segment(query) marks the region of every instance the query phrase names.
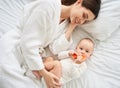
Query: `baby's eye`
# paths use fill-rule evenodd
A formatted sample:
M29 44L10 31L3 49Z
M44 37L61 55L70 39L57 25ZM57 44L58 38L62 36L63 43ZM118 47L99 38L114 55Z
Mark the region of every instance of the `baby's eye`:
M86 50L87 53L90 51Z
M80 48L80 50L83 50L83 48Z

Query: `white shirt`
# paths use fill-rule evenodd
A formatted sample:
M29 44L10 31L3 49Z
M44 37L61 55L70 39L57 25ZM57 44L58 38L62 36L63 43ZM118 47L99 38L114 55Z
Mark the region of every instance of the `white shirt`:
M34 2L33 2L29 4L24 7L22 25L22 27L20 27L22 31L21 39L20 43L20 47L22 51L23 56L30 70L40 70L44 68L44 66L42 60L42 59L39 54L39 48L42 47L44 48L45 47L55 39L59 30L58 30L57 26L58 27L60 16L61 7L61 3L60 0L39 0Z
M54 39L54 43L53 41L49 46L50 49L53 54L56 55L60 53L62 51L68 50L70 46L71 46L73 42L72 37L70 37L70 41L67 40L65 36L65 33L63 34L58 38L55 40Z

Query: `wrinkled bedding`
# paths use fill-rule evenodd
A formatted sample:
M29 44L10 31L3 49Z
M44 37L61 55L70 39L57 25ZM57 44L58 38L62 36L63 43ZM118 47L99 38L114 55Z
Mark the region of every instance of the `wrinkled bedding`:
M108 37L103 39L103 36L101 41L100 36L98 39L96 36L89 34L91 33L90 31L86 31L86 27L88 26L83 27L82 26L83 30L78 30L82 28L78 27L74 32L73 37L74 37L76 41L74 41L75 43L78 39L78 37L92 36L92 37L96 38L97 42L95 49L95 50L92 57L86 61L88 67L84 74L81 75L81 77L75 80L70 81L70 82L63 86L63 88L120 88L120 48L120 13L119 12L116 16L119 18L115 17L115 21L117 18L117 23L119 22L116 26L114 21L112 23L113 26L115 25L114 30L111 32L110 32L109 36L106 35ZM6 36L8 32L12 30L16 30L15 26L17 25L17 21L20 19L21 11L24 5L30 2L35 1L33 0L0 0L0 39L3 39L4 36ZM3 75L1 75L2 72L7 70L8 71L12 73L14 73L15 72L11 72L10 69L11 69L18 70L17 66L17 62L16 61L16 67L13 68L9 66L15 66L15 64L3 67L5 65L1 65L5 60L2 58L0 58L0 88L13 88L8 86L7 83L5 83ZM113 1L109 0L103 0L105 4L106 3L107 3L110 2L114 4L111 7L115 5L115 6L116 7L112 10L112 8L110 11L114 11L116 10L120 12L120 6L119 7L119 9L116 5L119 5L120 5L120 2L120 0ZM107 10L107 6L109 6L109 3L108 5L106 4L106 6L103 6L104 10L100 12L102 13L103 12L106 14L108 13L103 11L105 10ZM41 88L45 88L44 82L42 80L40 87ZM8 82L11 82L11 85L14 84L16 80L10 81L9 78L7 78ZM81 33L81 36L76 36L77 33ZM112 15L109 14L109 18L115 15L110 14ZM1 51L0 53L0 57L3 55ZM23 85L20 83L18 83L18 85ZM0 46L0 47L2 50L2 46ZM5 68L9 68L9 69L5 69ZM100 18L102 15L101 13ZM103 16L107 16L108 15L105 15ZM108 23L107 28L109 25ZM101 27L103 25L102 23ZM106 28L104 27L103 27L101 28ZM6 84L6 85L4 85L2 84ZM97 35L99 34L98 32ZM107 12L109 13L109 11ZM110 29L109 31L111 31ZM106 32L105 30L104 32ZM104 36L105 38L105 34ZM108 30L107 31L108 33ZM17 78L17 75L16 76Z

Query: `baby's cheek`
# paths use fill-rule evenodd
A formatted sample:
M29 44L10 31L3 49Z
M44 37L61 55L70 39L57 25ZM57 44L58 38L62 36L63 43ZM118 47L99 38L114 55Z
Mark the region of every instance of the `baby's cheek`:
M82 54L81 57L83 59L85 59L87 56L84 54Z

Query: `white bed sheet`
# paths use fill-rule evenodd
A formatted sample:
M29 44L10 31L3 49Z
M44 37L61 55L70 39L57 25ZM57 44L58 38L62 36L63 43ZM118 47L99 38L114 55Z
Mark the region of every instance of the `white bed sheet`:
M4 36L4 33L8 32L10 30L14 29L14 31L16 27L15 26L17 23L21 14L21 10L22 10L24 5L32 1L35 1L33 0L0 0L0 38L1 38L3 34Z
M119 69L120 65L120 25L111 35L109 38L104 41L100 42L98 42L97 46L93 55L87 62L88 68L84 74L79 78L68 83L62 88L120 88L120 67ZM15 28L16 24L19 19L21 12L21 10L25 4L35 0L0 0L0 38L1 38L6 35L7 32L11 30L15 30ZM0 76L0 88L13 88L11 87L6 86L8 85L3 85L2 87L2 84L6 84L8 83L4 83L4 79ZM45 88L45 87L44 83L41 82L40 88ZM1 69L0 70L1 71L5 71L5 67ZM11 82L11 84L14 84L14 80L9 82ZM81 30L77 30L79 29L75 30L77 31L76 33ZM0 48L2 48L1 46ZM77 40L77 37L76 38ZM16 76L17 78L17 75Z

